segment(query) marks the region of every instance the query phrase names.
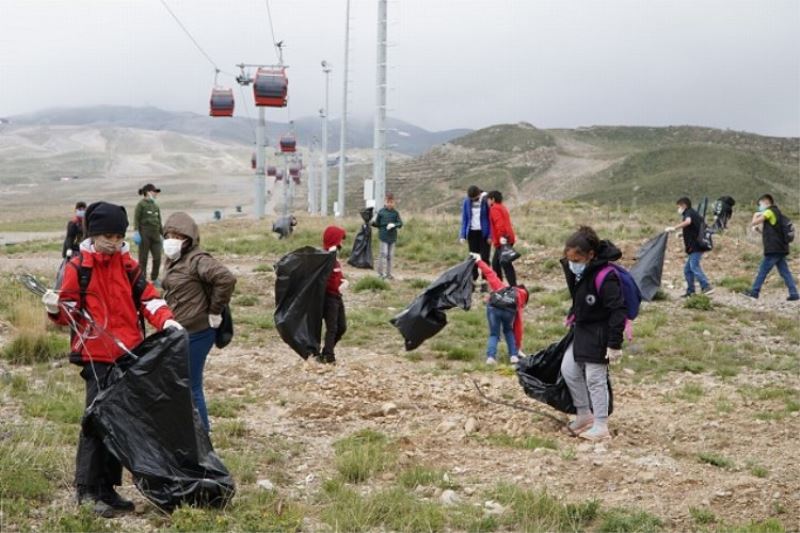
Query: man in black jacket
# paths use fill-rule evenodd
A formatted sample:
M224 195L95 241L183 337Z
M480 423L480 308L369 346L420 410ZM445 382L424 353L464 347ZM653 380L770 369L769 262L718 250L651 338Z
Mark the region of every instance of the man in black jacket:
M69 255L77 254L79 250L80 244L84 238L84 220L86 209L86 203L82 201L76 202L74 217L68 222L66 230L66 236L63 243L62 250L62 258L66 258Z
M674 227L666 227L665 232L672 232L681 228L687 257L684 269L684 273L687 284L687 289L683 297L692 296L695 292L695 279L699 282L703 294L709 295L713 293L714 289L710 284L700 264L703 254L706 250L701 247L699 243L701 237L700 233L703 225L703 218L696 210L692 209L691 200L686 197L682 197L676 203L679 214L682 218L682 222Z
M758 211L754 214L751 224L757 231L761 231L764 253L758 272L751 289L742 293L756 300L759 296L761 287L772 269L776 266L779 273L783 279L789 291L788 301L796 301L800 299L795 281L790 270L786 259L790 250L788 239L783 230L782 219L783 215L775 204L773 197L769 194L765 194L760 197L758 202L759 206Z

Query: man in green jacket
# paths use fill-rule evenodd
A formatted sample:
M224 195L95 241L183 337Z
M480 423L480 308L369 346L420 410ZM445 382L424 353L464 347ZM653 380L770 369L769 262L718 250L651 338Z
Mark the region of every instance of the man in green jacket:
M162 223L160 209L156 202L156 197L161 190L149 182L137 192L144 198L136 205L134 220L134 242L139 246L139 264L145 277L147 277L148 257L151 252L153 260L150 278L159 289L158 277L161 265L162 239Z
M375 219L372 223L372 226L379 228L380 253L378 264L378 273L381 278L386 279L393 279L391 272L394 259L394 252L397 239L397 230L403 226L401 218L398 212L395 208L395 201L392 193L387 193L385 199L385 205L378 213Z

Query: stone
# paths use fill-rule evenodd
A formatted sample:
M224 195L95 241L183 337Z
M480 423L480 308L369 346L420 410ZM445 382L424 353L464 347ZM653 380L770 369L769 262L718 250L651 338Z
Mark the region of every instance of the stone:
M655 480L656 476L654 472L647 470L638 473L637 476L638 479L643 482L651 482Z
M504 506L495 501L489 500L484 503L484 507L486 514L493 515L499 515L503 514L506 510Z
M448 433L453 430L459 425L456 419L449 418L444 420L437 426L436 431L441 434Z
M266 479L261 479L256 482L256 485L260 488L267 491L274 491L275 489L274 485L270 480Z
M626 367L627 368L623 368L623 373L625 373L627 375L631 375L631 376L636 374L635 370L634 370L630 368Z
M398 413L398 409L397 405L391 402L387 402L381 405L381 412L383 416L387 416Z
M452 490L448 489L448 490L443 491L441 495L439 496L439 500L441 504L447 506L451 506L457 504L459 500L459 498L456 492Z
M705 337L709 337L711 336L711 332L708 330L704 330L702 334Z
M477 421L474 417L469 417L464 426L464 430L467 435L473 434L478 431L479 425Z

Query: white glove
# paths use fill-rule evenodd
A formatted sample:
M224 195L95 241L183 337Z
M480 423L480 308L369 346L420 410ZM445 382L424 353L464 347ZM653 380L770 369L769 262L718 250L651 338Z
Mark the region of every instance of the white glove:
M505 245L509 242L508 241L505 237L501 237L499 241L501 245Z
M670 233L675 231L675 228L673 227L666 227L664 230L665 232Z
M217 315L211 314L209 316L209 324L211 328L218 329L222 323L223 319L221 315Z
M163 326L164 330L172 328L180 331L184 330L184 327L179 323L173 319L170 319L166 320Z
M330 252L336 252L338 249L338 247L334 245L335 246L331 246L328 250Z
M476 261L478 261L482 259L479 253L475 253L473 252L469 254L469 257L475 260Z
M45 307L48 313L54 315L59 313L59 295L52 290L47 290L45 294L43 295L41 300Z
M388 229L386 230L391 230L395 228L397 226L393 223L388 223L386 227Z
M609 362L609 363L613 364L617 362L621 359L622 355L622 349L615 349L607 348L606 358Z
M349 281L346 279L342 279L339 288L342 291L347 290L349 286Z
M459 242L460 244L464 244L466 241L467 240L463 238L459 238Z

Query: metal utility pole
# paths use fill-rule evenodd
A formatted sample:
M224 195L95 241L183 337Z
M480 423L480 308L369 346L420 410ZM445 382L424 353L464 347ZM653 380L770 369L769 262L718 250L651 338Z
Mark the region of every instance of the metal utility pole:
M364 198L368 203L371 199L374 203L380 202L385 197L386 163L386 124L387 90L387 0L378 0L377 62L376 85L376 107L374 123L374 139L373 176L372 183L365 182Z
M322 119L322 171L321 186L320 209L320 213L323 217L328 215L328 125L329 103L329 75L331 71L331 66L323 59L322 64L323 72L325 76L325 93L324 108L320 110L320 115Z
M339 164L337 210L336 217L344 217L345 209L346 159L346 142L347 120L348 87L349 65L349 44L350 22L350 0L346 0L346 15L343 78L343 95L342 112L340 128L340 137Z
M258 110L259 116L256 131L257 146L256 153L255 192L255 207L254 212L257 219L261 219L265 217L266 185L265 169L266 163L266 132L265 109L259 106Z
M309 146L308 160L307 197L307 210L309 214L317 214L318 191L317 174L315 170L315 160L316 138L313 138Z

